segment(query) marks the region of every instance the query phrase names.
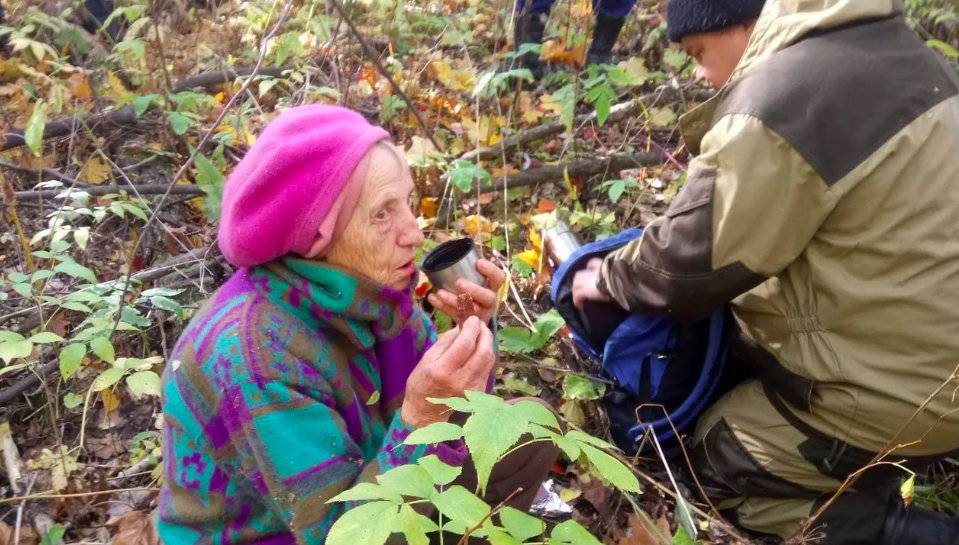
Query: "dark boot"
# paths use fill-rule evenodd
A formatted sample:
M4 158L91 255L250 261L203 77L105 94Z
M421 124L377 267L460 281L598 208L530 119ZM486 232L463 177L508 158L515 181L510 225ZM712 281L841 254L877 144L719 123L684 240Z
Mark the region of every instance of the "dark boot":
M83 7L83 13L81 18L85 29L92 33L96 34L99 29L115 9L114 0L85 0ZM123 18L119 17L114 19L104 30L114 44L120 41L124 30L123 25Z
M601 13L597 15L591 44L587 54L587 64L610 64L612 56L611 53L621 30L625 22L625 17L610 17Z
M959 518L951 517L915 506L907 508L900 502L896 501L894 506L890 507L884 522L881 541L878 545L959 545Z
M547 14L525 12L518 15L515 22L514 47L518 50L520 46L526 43L542 44L547 18ZM518 64L520 68L526 68L530 70L535 78L539 79L544 72L539 53L529 52L518 58Z

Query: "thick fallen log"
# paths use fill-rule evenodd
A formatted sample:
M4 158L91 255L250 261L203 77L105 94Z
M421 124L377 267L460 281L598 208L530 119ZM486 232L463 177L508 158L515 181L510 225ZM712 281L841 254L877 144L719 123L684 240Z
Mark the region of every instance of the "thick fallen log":
M512 173L494 182L496 189L501 191L505 188L514 188L561 180L564 178L565 173L572 177L587 177L607 172L611 173L626 169L636 168L663 164L667 159L660 153L640 153L638 154L617 154L609 156L590 157L553 165L546 165L529 170Z

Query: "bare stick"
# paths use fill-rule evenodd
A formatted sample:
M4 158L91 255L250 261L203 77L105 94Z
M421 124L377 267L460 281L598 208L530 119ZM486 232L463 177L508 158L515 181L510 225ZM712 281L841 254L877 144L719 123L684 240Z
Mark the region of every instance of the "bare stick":
M165 183L157 183L155 184L144 184L135 186L138 193L142 195L194 195L198 196L204 194L202 190L194 184L176 184L172 185ZM100 196L117 193L124 191L130 191L128 187L112 184L78 188L71 192L84 192L92 196ZM65 192L65 189L55 189L53 190L30 190L13 192L19 201L34 198L53 198Z

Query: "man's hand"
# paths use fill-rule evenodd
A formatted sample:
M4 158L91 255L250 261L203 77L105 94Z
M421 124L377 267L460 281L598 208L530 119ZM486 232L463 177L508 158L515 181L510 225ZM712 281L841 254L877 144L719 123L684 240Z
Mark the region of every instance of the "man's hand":
M581 309L586 302L591 300L600 301L610 301L611 299L599 290L597 285L601 271L603 260L598 258L593 258L588 263L586 268L576 273L573 282L573 302L575 307Z
M505 273L489 260L479 259L476 265L477 271L486 278L486 286L480 286L470 281L463 279L458 280L456 286L458 295L442 289L428 296L428 300L433 307L447 314L458 324L464 324L470 315L475 315L484 323L488 323L495 314L498 306L498 299L497 294L505 279Z
M462 396L466 390L484 390L495 361L492 331L479 319L472 315L459 327L440 335L437 341L424 355L407 380L406 390L400 419L417 429L435 422L446 421L449 408L429 402L426 398L441 398Z

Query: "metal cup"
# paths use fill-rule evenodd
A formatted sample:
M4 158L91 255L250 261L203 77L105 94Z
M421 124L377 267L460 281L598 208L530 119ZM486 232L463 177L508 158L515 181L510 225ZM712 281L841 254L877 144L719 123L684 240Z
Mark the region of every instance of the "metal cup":
M572 232L567 224L561 221L556 221L551 227L544 229L543 234L545 249L554 266L559 266L571 256L582 244L576 234Z
M485 285L486 279L476 268L476 264L480 256L475 246L473 239L466 237L445 242L439 245L425 255L421 268L433 286L438 289L444 289L456 293L456 281L461 278L471 281L479 285Z

